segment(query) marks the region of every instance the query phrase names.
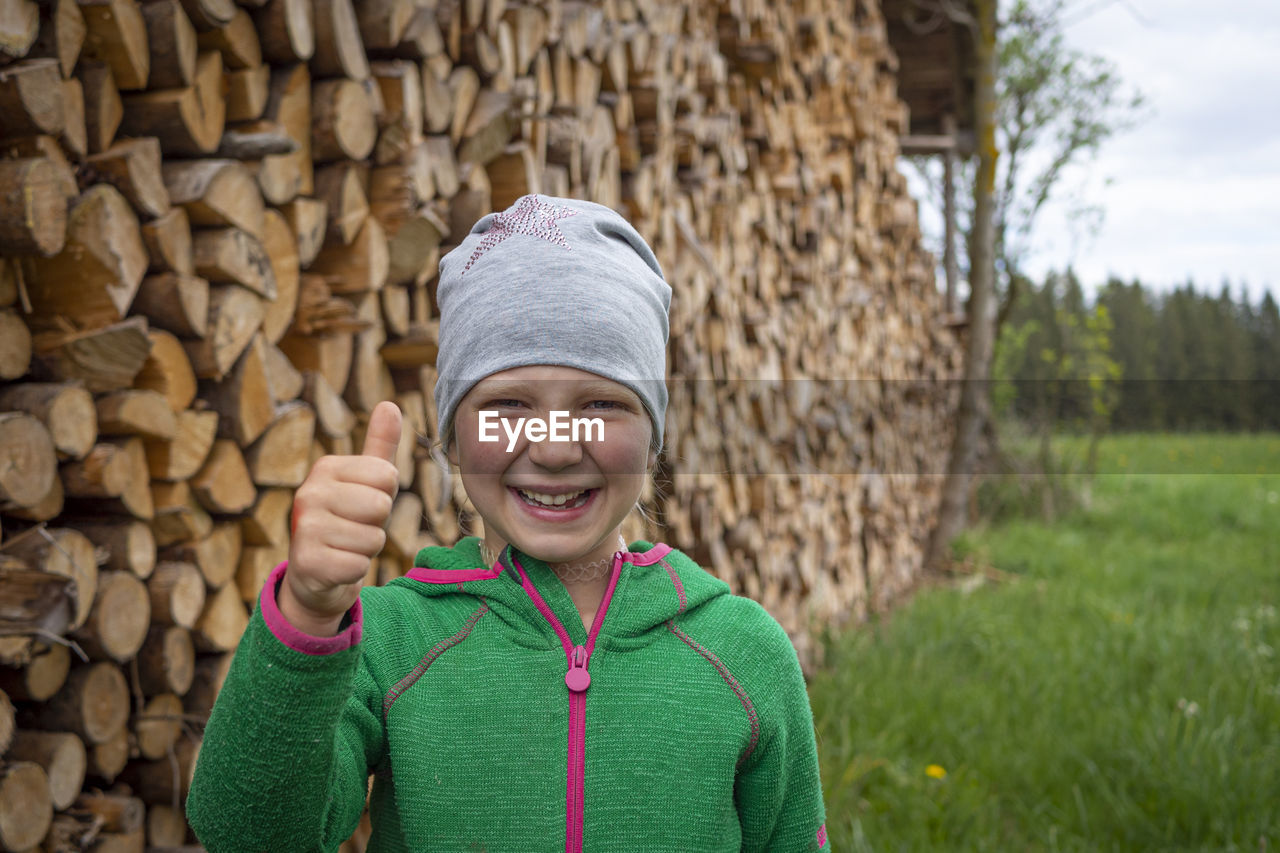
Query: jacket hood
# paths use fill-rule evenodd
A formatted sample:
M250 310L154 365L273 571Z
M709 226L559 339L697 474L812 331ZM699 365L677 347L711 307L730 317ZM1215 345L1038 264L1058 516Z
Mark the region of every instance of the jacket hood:
M495 610L499 608L528 622L530 631L547 634L547 623L525 586L526 578L571 633L584 632L578 613L565 587L547 564L508 545L492 567L486 567L479 549L480 538L469 535L452 547L429 546L418 552L413 569L403 578L392 582L398 586L408 586L422 595L433 596L463 593L484 598ZM615 552L613 569L617 577L600 632L614 638L639 637L683 613L699 607L716 598L730 593L729 585L704 570L682 552L667 545L638 540L630 544L625 552Z

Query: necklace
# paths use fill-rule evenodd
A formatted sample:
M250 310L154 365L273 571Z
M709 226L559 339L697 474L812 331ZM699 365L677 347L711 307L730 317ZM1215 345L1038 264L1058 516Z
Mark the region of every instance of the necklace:
M608 573L612 566L613 554L601 559L579 563L548 563L551 569L563 583L579 583L596 580ZM478 543L481 555L487 567L491 567L497 560L483 539ZM618 538L619 550L625 552L628 548L623 538L620 534Z

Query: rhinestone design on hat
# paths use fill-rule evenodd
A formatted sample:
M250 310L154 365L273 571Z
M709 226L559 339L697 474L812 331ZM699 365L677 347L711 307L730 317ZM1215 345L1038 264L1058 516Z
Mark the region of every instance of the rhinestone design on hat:
M464 267L462 275L468 270L485 254L510 237L521 234L537 237L562 247L567 250L572 250L564 235L556 224L560 220L577 215L578 211L549 204L543 201L537 195L526 195L520 199L513 209L495 215L488 230Z

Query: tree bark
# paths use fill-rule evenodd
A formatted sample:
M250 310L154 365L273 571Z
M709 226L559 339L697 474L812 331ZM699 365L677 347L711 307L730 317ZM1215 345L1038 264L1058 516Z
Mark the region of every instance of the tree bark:
M994 343L995 298L994 237L995 170L998 153L995 140L996 117L997 39L996 0L978 0L975 101L979 164L975 190L975 209L970 251L970 298L967 305L968 331L964 377L961 387L956 429L936 523L930 537L924 565L936 569L946 564L951 540L966 524L969 493L975 482L975 467L984 426L989 415L989 385Z

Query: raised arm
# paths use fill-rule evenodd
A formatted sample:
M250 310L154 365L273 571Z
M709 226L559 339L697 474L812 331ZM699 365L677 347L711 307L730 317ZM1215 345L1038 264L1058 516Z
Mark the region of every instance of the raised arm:
M290 556L268 578L206 728L187 806L188 820L210 853L256 851L333 851L356 828L363 807L369 771L381 761L385 742L380 713L381 692L362 660L360 588L371 561L386 540L383 528L396 492L397 478L393 461L400 435L401 415L393 403L382 403L372 415L362 455L319 459L295 496Z
M310 637L283 623L275 598L287 564L281 564L268 582L236 654L206 728L187 805L187 817L198 838L210 853L244 853L248 851L332 851L356 829L364 803L368 774L382 759L384 737L378 710L380 694L362 660L359 638L362 622L357 604L350 624L334 637Z

